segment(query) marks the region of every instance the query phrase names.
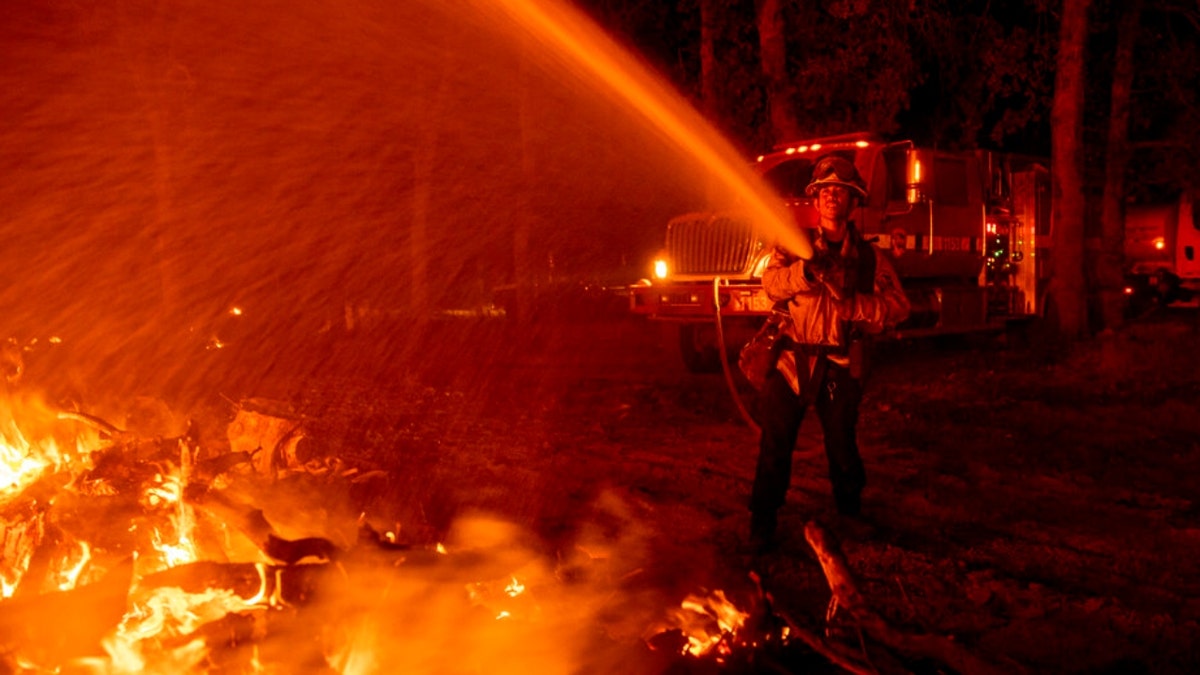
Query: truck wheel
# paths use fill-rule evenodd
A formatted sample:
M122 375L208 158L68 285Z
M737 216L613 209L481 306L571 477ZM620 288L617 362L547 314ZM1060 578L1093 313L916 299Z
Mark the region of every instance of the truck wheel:
M706 326L684 325L679 327L679 347L683 362L688 371L695 373L711 373L720 372L722 368L713 330Z

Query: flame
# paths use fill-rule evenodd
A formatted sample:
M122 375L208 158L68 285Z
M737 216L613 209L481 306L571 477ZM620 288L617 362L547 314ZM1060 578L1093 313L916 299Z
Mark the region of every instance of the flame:
M87 541L79 542L80 550L77 562L72 566L69 561L73 556L68 555L63 558L56 575L58 580L56 585L59 590L64 591L74 589L82 572L91 560L91 548Z
M0 421L0 502L16 495L35 482L50 468L59 464L59 455L57 445L54 441L49 441L45 447L39 447L30 443L11 417L11 412L7 412L6 419Z
M43 534L43 518L39 515L26 522L6 525L3 540L3 547L0 551L0 594L5 598L12 597L29 567L36 544Z
M505 588L505 593L510 597L515 597L524 592L525 586L519 582L519 580L513 575L511 582Z
M512 619L516 618L529 619L536 617L540 612L539 607L527 592L526 584L513 574L508 580L500 580L493 582L475 582L466 586L467 596L473 605L483 607L493 612L495 620Z
M11 393L0 400L0 506L18 503L24 491L45 477L61 471L79 472L90 467L90 452L100 446L98 435L73 432L59 421L58 415L36 398L15 396ZM35 549L46 535L43 514L48 504L27 499L25 506L11 512L24 514L15 520L0 521L0 596L7 599L13 596L27 571ZM49 584L46 588L71 589L90 558L90 549L85 545L79 556L63 555L58 568L51 566L48 578L37 580Z
M117 629L103 641L103 646L111 661L106 673L183 672L196 668L208 653L204 638L189 639L171 650L164 643L165 639L189 635L205 624L220 619L229 614L264 609L262 605L252 603L226 589L209 589L199 593L189 593L178 588L158 588L137 603L126 613Z
M180 453L180 465L174 473L167 475L155 474L155 484L147 489L145 499L148 506L170 508L169 520L174 539L169 541L167 536L160 527L154 530L152 541L153 548L158 552L166 568L170 568L199 560L199 555L194 543L195 515L193 510L183 498L183 491L191 465L189 448L181 446Z
M728 599L723 590L716 590L706 596L689 595L681 602L680 609L676 610L662 629L679 629L687 640L682 653L694 656L703 656L713 653L724 656L731 652L730 646L750 615L741 610Z

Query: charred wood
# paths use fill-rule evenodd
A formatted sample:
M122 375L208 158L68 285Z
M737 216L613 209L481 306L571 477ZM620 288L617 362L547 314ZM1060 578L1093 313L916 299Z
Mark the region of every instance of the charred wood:
M61 420L71 420L81 422L99 432L101 437L118 442L137 440L134 436L97 416L77 411L59 410L56 417Z
M209 672L233 673L262 671L262 664L272 664L277 672L289 672L322 675L343 672L331 668L323 651L326 641L322 639L321 632L334 629L338 622L337 618L322 614L322 608L303 608L233 614L205 625L179 641L183 643L201 637L210 648L206 666Z
M814 632L800 626L774 607L774 599L764 588L762 577L753 571L749 576L755 584L759 596L760 618L760 632L773 637L780 634L780 622L787 627L789 636L794 636L814 652L832 664L853 675L877 675L854 654L839 644L827 641Z
M384 551L405 551L413 549L410 544L398 543L390 540L373 528L370 524L364 521L360 523L358 533L358 545L374 546Z
M293 564L310 557L328 561L336 560L342 551L327 539L316 537L309 537L292 540L285 539L269 533L263 549L268 556L288 564Z
M247 452L230 452L196 463L196 476L198 480L210 481L241 465L250 465L253 457Z

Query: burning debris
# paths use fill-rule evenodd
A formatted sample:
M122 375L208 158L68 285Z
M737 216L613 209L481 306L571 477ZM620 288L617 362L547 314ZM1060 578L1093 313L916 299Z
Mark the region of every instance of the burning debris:
M395 617L419 613L454 617L447 629L465 636L444 641L500 639L492 623L537 622L541 608L527 584L547 576L533 565L529 554L499 540L476 536L453 547L399 541L397 532L381 532L361 517L354 539L337 542L331 535L287 537L252 500L283 473L308 471L327 480L352 481L370 473L300 451L304 437L298 419L267 413L259 401L241 405L229 430L231 451L213 455L200 446L191 432L175 437L142 438L92 416L8 406L0 451L0 581L0 661L5 672L296 672L372 672L380 659L396 663L390 636L426 632L394 626ZM460 659L465 666L495 651L477 645ZM508 629L514 639L529 628Z
M219 450L204 447L193 424L177 435L146 436L83 413L58 411L32 400L13 399L0 426L0 661L5 672L379 672L577 672L589 650L625 650L621 670L641 672L817 672L832 667L849 672L904 671L905 659L935 660L963 673L999 670L945 637L904 634L868 608L831 533L813 522L806 533L833 591L825 631L807 629L779 611L761 579L752 575L757 592L741 601L718 589L689 595L631 642L615 638L596 641L604 614L638 573L610 574L607 557L588 553L551 565L530 550L514 527L483 520L463 520L443 543L417 540L375 526L365 514L346 527L297 528L281 515L322 499L321 486L364 486L384 471L330 457L303 415L275 402L251 399L238 404ZM304 478L304 503L276 504L287 478ZM137 425L162 430L172 425Z

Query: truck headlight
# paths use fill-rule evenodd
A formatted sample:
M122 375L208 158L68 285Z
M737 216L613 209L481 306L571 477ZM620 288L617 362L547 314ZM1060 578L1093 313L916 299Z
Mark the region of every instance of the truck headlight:
M669 267L667 262L664 258L660 258L653 261L653 274L656 279L662 280L667 278L669 271Z

